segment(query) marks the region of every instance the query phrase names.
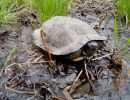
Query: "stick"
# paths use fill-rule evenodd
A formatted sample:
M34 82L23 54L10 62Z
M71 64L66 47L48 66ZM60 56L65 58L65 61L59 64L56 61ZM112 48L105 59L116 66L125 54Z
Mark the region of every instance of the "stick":
M0 72L0 79L4 71L4 68L2 68Z
M111 53L107 54L103 56L92 59L92 61L97 60L99 60L108 56L112 55L114 53Z
M89 77L87 68L86 64L86 60L84 60L84 63L85 67L84 65L85 69L85 73L87 77L88 81L92 87L93 87L92 83Z
M96 94L99 92L97 91L95 86L93 84L89 77L88 72L87 65L86 64L86 60L84 60L84 63L85 67L84 65L85 69L85 73L87 77L88 81L90 84L93 90L96 91Z
M42 55L40 56L33 61L36 62L42 58L44 56Z
M13 88L11 88L6 85L5 84L5 89L7 89L13 92L21 94L29 94L34 95L34 90L33 92L29 91L20 91Z
M20 63L24 65L27 64L40 64L45 63L49 63L49 61L41 61L37 62L30 62Z
M83 71L82 69L78 75L70 88L69 93L73 93L72 92L74 89L75 83L77 82Z
M73 99L69 93L66 89L65 87L62 92L63 92L63 94L66 98L68 100L73 100Z

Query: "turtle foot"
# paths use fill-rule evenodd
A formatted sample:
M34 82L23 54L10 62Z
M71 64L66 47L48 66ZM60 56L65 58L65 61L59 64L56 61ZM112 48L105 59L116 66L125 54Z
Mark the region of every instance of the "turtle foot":
M49 63L49 70L53 78L54 77L55 77L58 72L57 66L56 65L56 61L50 60Z

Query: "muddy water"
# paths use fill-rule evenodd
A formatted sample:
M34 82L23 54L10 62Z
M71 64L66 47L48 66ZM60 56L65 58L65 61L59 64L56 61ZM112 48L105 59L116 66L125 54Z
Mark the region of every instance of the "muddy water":
M33 46L32 42L31 35L34 29L34 28L20 24L19 25L7 26L1 26L0 31L0 43L0 69L1 67L2 69L4 60L6 59L10 52L13 48L14 47L16 48L12 55L11 60L8 64L9 65L14 63L21 64L22 69L26 69L26 75L28 76L26 79L27 84L48 83L52 86L51 88L57 95L62 96L62 87L72 84L76 77L76 72L75 67L71 66L68 65L68 74L63 71L62 72L64 64L60 63L58 65L59 70L61 70L59 75L57 77L53 78L51 74L48 70L48 65L47 63L39 64L28 64L27 62L31 61L35 61L36 59L42 55L44 55L37 61L47 61L46 56L39 50ZM106 70L102 71L103 75L101 79L97 80L94 84L96 87L96 93L92 91L91 86L87 83L86 83L78 88L72 95L72 97L76 100L129 100L130 96L130 71L126 69L124 69L119 77L115 77L110 71ZM113 1L110 0L110 2L104 3L94 2L97 0L89 0L89 2L84 0L81 0L78 4L74 4L70 13L70 16L78 18L88 23L94 28L102 35L108 36L109 38L108 45L109 47L113 47L113 25L114 19L113 15L114 11ZM17 66L11 66L13 67L9 68L10 70L8 73L2 75L0 82L0 99L5 100L24 100L28 99L30 100L34 100L34 99L33 95L21 94L17 94L19 93L12 92L4 88L5 82L7 82L7 79L11 77L12 74L16 74L21 73L15 69L16 70L11 70L16 67ZM127 32L130 33L127 30L125 34L121 34L125 32L121 30L120 34L120 38L121 40L126 39L130 36ZM26 87L20 87L17 89L22 90L27 90L31 88ZM126 56L126 60L129 61L127 57ZM99 24L101 20L101 25L99 25ZM63 98L65 99L64 95Z
M63 95L62 92L58 86L68 84L72 84L72 83L76 77L75 69L71 70L69 70L67 74L61 71L61 75L54 78L52 76L48 69L48 63L34 64L28 64L28 62L33 61L37 59L37 57L44 56L38 61L47 61L46 56L46 55L34 46L33 45L31 35L33 31L33 28L19 24L21 25L8 26L1 26L1 32L2 34L0 38L0 49L1 53L0 60L1 64L0 68L4 67L4 60L6 60L9 54L14 47L15 47L15 51L13 53L11 58L9 59L12 60L8 62L7 66L11 64L16 64L7 69L7 73L2 75L0 82L0 99L5 100L14 100L15 97L15 100L24 100L33 98L33 100L34 100L33 95L22 94L18 94L14 92L12 92L4 88L4 86L8 79L15 75L15 76L23 72L16 70L19 69L19 68L17 64L20 64L22 69L19 70L26 71L26 75L29 76L25 79L27 84L41 84L45 82L46 83L52 84L52 89L54 89L56 93L60 95L60 96ZM17 88L21 90L23 89L25 90L31 88L23 87ZM59 68L63 68L61 67L64 65L60 64L58 66ZM6 30L4 30L4 27L5 27ZM18 78L17 76L16 78Z
M3 63L7 58L9 54L14 47L16 48L14 52L13 53L11 60L7 65L14 63L22 63L27 61L29 56L26 51L26 49L30 48L31 47L30 42L30 38L31 40L30 36L33 31L32 30L30 27L26 27L19 25L15 25L11 26L1 26L1 33L2 33L0 37L0 49L1 53L0 60L1 67L0 65L1 69L4 65ZM21 98L21 100L25 100L24 98L22 99L23 95L17 95L17 94L4 89L4 84L10 76L8 75L10 74L3 74L1 79L0 82L0 98L3 100L7 100L9 97L9 100L14 100L15 97L16 99L16 100Z
M113 14L115 13L114 10L114 4L113 0L108 0L110 1L105 3L97 2L100 0L93 0L87 1L89 0L86 0L82 1L77 2L79 3L74 3L72 8L70 9L74 9L70 12L70 16L78 18L88 23L94 28L98 31L97 32L108 37L108 42L107 46L111 48L115 47L114 46L114 33L113 29L114 25L114 18ZM104 71L104 76L96 82L95 83L98 89L98 93L95 95L92 93L90 88L87 83L79 89L73 97L77 100L116 100L129 100L130 94L130 87L129 89L130 83L129 85L130 79L129 75L130 61L130 57L126 56L124 56L125 61L127 61L127 68L122 72L122 76L118 77L114 77L110 75L111 76L106 76L107 70L105 73ZM122 31L119 31L119 38L118 43L120 44L117 44L120 49L121 47L120 41L126 41L130 36L130 32L129 27L126 31L124 26L119 25L119 27L122 27ZM80 97L80 98L77 97L81 96ZM86 94L87 93L89 94Z
M108 46L111 48L115 47L114 46L114 17L115 11L114 0L105 0L108 2L103 2L100 0L79 0L79 1L77 0L77 2L73 3L71 7L69 8L73 9L70 11L70 16L75 17L82 20L82 21L86 22L90 25L97 30L98 33L107 37L108 37L109 41L108 39ZM123 26L120 21L120 19L118 25L119 30L118 37L119 35L118 39L119 38L117 42L118 49L119 48L120 48L125 44L121 44L121 42L125 42L130 36L130 30L129 26L127 29L124 24ZM130 66L130 57L126 56L124 57L127 62L128 62L128 66Z

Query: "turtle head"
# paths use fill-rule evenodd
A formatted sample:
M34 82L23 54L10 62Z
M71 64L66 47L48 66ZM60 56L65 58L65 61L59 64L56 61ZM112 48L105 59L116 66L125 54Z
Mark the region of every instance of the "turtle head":
M35 29L32 35L33 41L36 46L41 47L43 46L42 37L40 37L44 34L41 34L42 30L41 32L41 28L37 29Z
M104 44L104 42L102 41L91 41L87 43L83 48L83 50L85 53L86 54L91 56L92 55L98 50L101 50L103 48Z
M98 47L99 46L97 42L95 41L90 41L87 45L89 49L96 50Z

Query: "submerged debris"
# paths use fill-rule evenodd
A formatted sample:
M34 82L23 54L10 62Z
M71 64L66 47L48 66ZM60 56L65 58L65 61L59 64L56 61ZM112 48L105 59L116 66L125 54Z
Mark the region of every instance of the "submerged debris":
M51 100L54 100L51 98L55 98L57 100L62 100L66 98L69 98L69 100L73 100L71 96L73 95L78 88L87 83L90 85L90 90L93 91L93 94L96 94L100 92L96 89L95 82L100 79L104 76L104 73L103 73L105 70L109 72L110 71L114 74L111 76L117 78L121 73L123 68L122 67L122 62L119 63L115 62L117 58L113 53L108 51L102 50L99 52L98 52L89 59L85 59L79 62L69 62L65 60L61 62L60 60L56 59L55 58L56 64L57 69L58 67L58 72L54 80L48 69L49 67L49 62L47 56L47 54L36 49L34 49L29 52L33 54L29 57L31 58L29 62L23 63L20 64L21 67L19 68L23 68L21 71L13 74L11 79L10 79L6 82L6 86L5 88L11 91L22 94L33 94L37 95L34 97L39 99L38 100L44 99L47 98ZM70 80L65 82L65 79L66 75L69 76L74 73L78 74L75 76L73 81L71 80L72 76L70 79ZM66 66L70 66L66 74L65 72L63 71L65 70L61 70L62 67L65 68ZM30 67L26 68L25 66L25 68L22 66L28 65L28 63ZM12 65L11 69L14 68L14 65ZM40 56L44 54L46 56ZM111 73L108 73L108 77L109 75ZM34 70L35 71L30 71L30 70ZM55 59L53 58L52 58L53 60ZM63 73L65 74L60 74ZM63 84L62 86L60 85ZM35 50L35 54L34 52ZM62 79L63 77L63 81ZM38 84L38 88L37 86Z

